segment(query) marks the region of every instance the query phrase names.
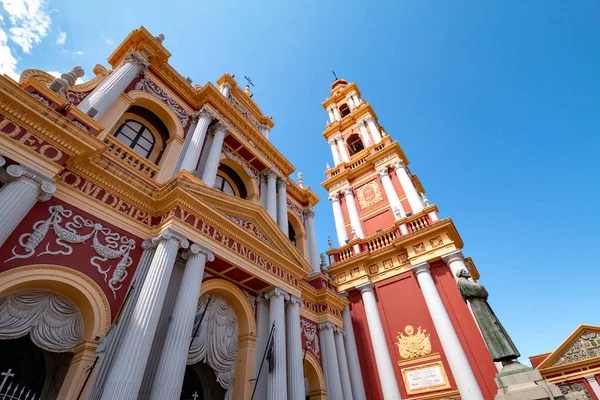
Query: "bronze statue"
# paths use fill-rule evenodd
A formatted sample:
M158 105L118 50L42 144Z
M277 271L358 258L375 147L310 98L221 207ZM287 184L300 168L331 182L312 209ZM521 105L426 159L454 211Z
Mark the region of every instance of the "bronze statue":
M484 286L468 279L472 277L467 270L462 269L456 273L458 278L457 286L462 296L464 301L471 305L472 310L494 362L500 362L504 365L515 363L520 354L509 336L487 302L488 294Z

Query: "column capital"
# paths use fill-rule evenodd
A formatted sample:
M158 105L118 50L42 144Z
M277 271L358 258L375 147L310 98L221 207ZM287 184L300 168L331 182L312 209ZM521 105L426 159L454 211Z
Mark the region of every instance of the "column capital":
M333 138L329 140L328 139L328 143L330 146L335 145L336 145L336 140L337 139Z
M1 178L2 181L7 182L13 181L22 178L26 179L38 185L41 192L38 198L39 201L45 201L49 200L52 194L56 191L56 187L54 183L54 180L30 168L23 165L9 165L6 169Z
M289 296L288 292L280 288L277 287L272 290L268 292L264 293L265 299L270 300L274 297L282 296L285 300L289 300Z
M229 127L223 122L223 121L219 120L217 122L212 125L209 129L209 133L211 134L215 134L215 133L220 131L224 133L226 133L230 131Z
M395 170L402 169L406 169L406 167L402 159L397 161L393 162L389 166Z
M6 163L6 159L2 156L4 155L0 154L0 167L4 166Z
M430 264L426 261L424 261L417 264L411 266L410 268L416 276L422 273L426 273L430 274Z
M593 383L591 382L598 383L595 377L595 375L591 374L593 375L588 375L583 377L589 382L587 383Z
M132 63L136 64L140 67L142 71L144 71L148 68L150 64L144 57L139 54L138 54L136 50L132 50L129 54L126 55L124 59L124 63Z
M154 245L158 245L161 241L165 240L169 240L173 239L179 242L179 247L185 249L189 248L189 242L185 236L169 228L162 231L155 236L151 240Z
M464 263L464 256L461 249L457 249L459 250L454 250L443 255L441 257L447 265L448 264L455 261L463 261Z
M256 298L257 303L269 304L268 303L268 301L265 296L265 293L260 293Z
M368 282L363 283L356 286L356 289L360 291L361 294L363 294L367 292L374 292L374 285L372 282L368 281Z
M183 255L184 260L186 260L191 257L195 255L203 254L206 258L206 260L210 261L214 261L215 258L213 252L208 248L202 245L196 243L192 243L188 251L186 251Z
M313 208L312 207L308 207L310 208L307 208L302 211L303 215L305 218L310 217L314 217L316 214Z
M348 187L343 189L342 188L341 192L345 197L350 196L354 197L353 196L353 192L352 187Z
M343 328L338 326L335 326L334 332L337 334L340 334L341 336L345 336L345 332Z
M330 202L339 202L339 193L331 193L328 198Z
M149 250L155 248L155 246L152 240L153 239L147 239L143 241L141 246L143 250Z
M278 173L273 169L270 169L270 170L266 172L267 179L278 179L279 177Z
M277 186L280 188L287 188L289 184L283 177L278 177L277 180Z
M388 176L389 178L389 174L388 167L384 167L378 170L377 171L377 175L381 178L385 177L383 176Z
M197 113L192 116L196 119L196 121L202 118L205 118L212 122L212 119L216 118L216 115L209 109L205 106Z
M334 137L334 140L338 142L341 141L343 142L343 138L342 135L338 135Z
M331 322L327 321L328 322L319 323L319 325L318 326L321 331L328 329L332 329L333 332L337 326Z
M343 290L339 292L338 291L338 295L339 295L344 298L348 300L349 294L347 290Z
M290 294L289 297L288 302L289 300L289 304L298 304L300 308L301 307L304 307L304 302L300 297L293 295Z

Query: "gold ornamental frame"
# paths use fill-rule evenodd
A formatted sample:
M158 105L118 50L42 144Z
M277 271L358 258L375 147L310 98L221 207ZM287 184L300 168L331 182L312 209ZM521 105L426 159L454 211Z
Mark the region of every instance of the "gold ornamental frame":
M371 206L383 200L381 189L376 181L371 181L357 189L357 195L358 199L361 209ZM374 198L370 201L365 199L364 192L368 189L372 189L374 193Z

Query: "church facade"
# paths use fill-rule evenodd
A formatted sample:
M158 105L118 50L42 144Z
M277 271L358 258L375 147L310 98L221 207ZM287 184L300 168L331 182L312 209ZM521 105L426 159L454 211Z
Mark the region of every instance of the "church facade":
M472 315L455 286L456 273L464 268L477 280L478 273L472 260L463 256L460 237L451 219L439 217L436 205L430 204L400 145L387 134L355 84L336 79L323 106L331 118L323 134L331 148L335 166L327 169L324 185L335 217L337 244L319 257L313 207L320 200L308 186L289 177L295 168L268 140L274 123L229 73L212 83L197 85L170 66L163 35L154 36L142 27L132 32L107 59L111 69L96 64L93 79L76 85L83 72L79 66L57 78L39 70L24 70L18 82L0 76L0 355L0 395L55 399L335 399L492 399L497 391L494 381L496 369Z

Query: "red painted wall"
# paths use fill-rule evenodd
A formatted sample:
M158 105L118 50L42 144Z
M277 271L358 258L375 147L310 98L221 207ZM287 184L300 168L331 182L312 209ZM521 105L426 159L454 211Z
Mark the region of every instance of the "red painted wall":
M362 221L365 236L369 236L375 234L378 229L385 230L391 227L394 223L394 217L390 207L386 207L376 214L370 216Z
M125 296L143 250L141 249L142 240L115 226L55 198L53 198L46 202L38 202L11 235L0 249L0 273L17 267L38 264L49 264L69 267L85 274L94 280L104 292L110 304L112 315L116 314ZM47 249L54 252L61 250L68 252L66 248L60 246L56 241L57 237L52 228L48 230L43 241L35 249L35 253L27 258L15 258L9 261L15 254L27 254L19 242L21 235L31 233L36 222L45 220L50 216L49 207L61 204L65 209L73 211L73 216L79 215L94 222L99 223L110 230L135 241L135 247L130 253L132 264L126 268L127 275L123 282L115 286L123 285L113 293L108 284L114 270L121 258L106 261L98 260L97 262L104 271L108 269L107 278L89 261L98 254L92 246L93 242L93 237L80 244L69 244L72 248L72 254L41 254ZM77 234L82 235L92 231L91 227L76 228ZM59 225L64 228L72 218L65 217ZM98 239L101 244L106 244L105 235L99 234Z

